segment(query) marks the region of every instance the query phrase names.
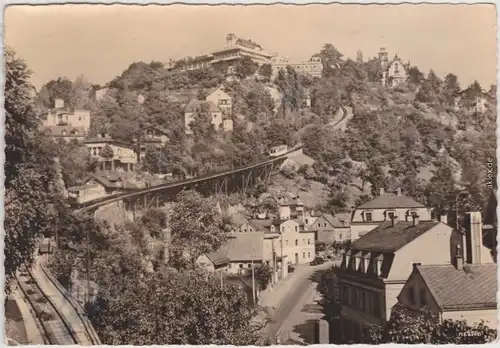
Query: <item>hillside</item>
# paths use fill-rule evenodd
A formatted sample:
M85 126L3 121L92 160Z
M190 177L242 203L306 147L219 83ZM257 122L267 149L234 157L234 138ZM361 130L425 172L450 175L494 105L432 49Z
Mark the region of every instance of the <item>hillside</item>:
M315 78L299 75L289 67L273 81L265 81L250 74L235 81L226 81L224 74L214 68L173 73L157 62L133 64L119 76L108 83L104 95L97 100L95 94L97 87L87 88L88 98L81 98L82 79L74 83L61 80L49 82L44 88L45 98L39 97L40 109L56 97L64 97L73 105L84 105L92 110L92 133L106 132L115 138L130 141L139 136L141 126L151 124L168 130L170 141L162 150L148 150L142 169L151 173L172 172L176 176L198 175L251 162L265 155L270 147L284 143L291 145L299 141L304 143L304 153L315 161L291 170L286 169L276 179L270 190L280 187L304 196L310 206L319 206L332 211L347 210L376 194L381 187L391 191L400 186L404 192L442 212L451 209L455 190L465 187L471 194L467 204L480 209L485 203L486 158L495 158L496 86L485 92L477 82L460 90L457 76L449 74L442 80L431 71L426 76L413 66L409 68L407 82L393 87L382 86L376 58L363 62L342 59L342 55L331 45L326 45L319 54L325 65L323 77ZM189 100L202 97L208 90L222 84L233 101L232 116L235 129L231 132L215 132L203 112L195 117L193 137L184 135L184 109ZM352 107L352 113L337 130L327 126L335 122L342 105ZM478 99L484 101L483 110L477 111ZM144 99L143 105L137 102L139 95ZM306 102L310 95L310 107Z

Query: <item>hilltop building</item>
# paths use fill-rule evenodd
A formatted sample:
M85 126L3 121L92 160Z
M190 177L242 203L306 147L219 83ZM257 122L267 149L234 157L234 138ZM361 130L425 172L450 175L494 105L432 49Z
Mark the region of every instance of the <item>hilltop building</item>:
M381 66L382 72L382 78L381 82L383 86L393 87L406 82L407 78L407 72L411 66L409 61L406 65L396 54L393 60L389 61L388 57L388 53L385 48L381 48L379 54L379 58Z
M271 58L272 75L271 78L273 79L277 77L280 70L285 71L287 66L292 67L297 74L308 75L315 77L322 77L323 65L320 57L312 57L309 61L303 62L296 62L290 61L284 57L276 56Z
M228 66L228 70L227 73L231 73L230 69L234 66L237 61L244 57L250 57L252 60L260 65L270 62L271 57L275 56L276 54L263 48L262 46L250 40L241 38L230 32L226 37L226 43L225 47L217 49L211 53L189 59L186 59L177 63L181 70L192 70L206 68L213 65L220 65L224 64Z

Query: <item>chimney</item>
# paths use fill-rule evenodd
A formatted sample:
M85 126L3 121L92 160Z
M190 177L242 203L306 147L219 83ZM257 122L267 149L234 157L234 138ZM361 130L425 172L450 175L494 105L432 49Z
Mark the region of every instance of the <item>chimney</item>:
M465 247L464 247L466 255L465 259L468 263L472 264L493 263L493 260L491 256L490 251L487 247L483 245L483 239L482 232L483 228L482 223L482 217L480 212L468 212L466 220L466 227L467 231L465 235Z
M380 196L384 195L384 188L380 188Z
M398 217L396 215L392 215L394 216L391 216L392 226L393 227L397 224L398 220Z
M397 188L397 196L401 196L401 188Z
M457 270L463 270L464 262L462 253L461 249L460 244L458 244L456 250L456 266Z
M413 221L413 226L417 226L419 222L419 217L416 213L415 215L412 215Z
M448 224L447 217L447 215L441 215L440 218L440 222L445 223L443 224Z

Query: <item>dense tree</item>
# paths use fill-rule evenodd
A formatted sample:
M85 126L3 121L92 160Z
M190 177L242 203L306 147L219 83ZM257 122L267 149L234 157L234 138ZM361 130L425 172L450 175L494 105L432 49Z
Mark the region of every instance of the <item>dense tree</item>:
M341 332L338 330L340 326L340 316L341 312L340 295L340 289L337 274L338 268L335 266L323 272L317 285L317 291L323 296L323 300L322 304L326 319L329 323L330 331L330 343L337 344L341 344Z
M259 67L259 65L252 60L251 57L245 56L239 60L236 65L235 70L237 75L241 78L245 78L249 76L251 76L256 73Z
M482 344L491 342L496 339L496 330L489 328L481 322L470 325L464 320L456 321L449 319L441 320L427 308L422 309L418 312L412 311L398 303L392 308L390 320L386 323L384 327L373 326L368 336L369 344L385 344L389 343L406 344Z
M265 264L259 264L254 270L255 275L254 275L260 286L260 289L265 290L267 287L272 278L273 274L273 270L269 265Z
M268 79L270 79L272 75L272 68L271 64L269 64L265 63L267 64L262 64L259 69L259 74Z
M325 77L333 76L334 70L340 66L342 59L343 55L331 44L327 42L322 48L320 52L315 55L322 59L323 67L323 73Z
M37 132L38 123L33 111L31 101L31 86L29 82L31 74L23 60L18 57L11 49L7 48L5 52L5 99L4 103L5 113L5 185L5 197L4 201L5 213L4 227L5 231L5 258L4 262L6 279L6 290L9 291L10 281L21 264L25 263L29 265L32 261L37 239L40 232L45 229L47 218L47 208L50 197L50 184L55 176L53 161L51 157L41 145L42 136Z
M425 76L415 65L408 70L408 82L415 85L419 85L423 81L425 80Z
M450 73L445 76L443 91L443 92L445 96L445 100L448 104L452 104L454 100L459 94L460 90L460 86L458 81L458 77L455 75Z
M71 143L65 144L60 148L59 162L61 163L63 179L67 187L79 185L83 184L89 174L95 171L97 167L97 161L91 157L87 148L77 143L69 142Z
M208 198L203 198L199 193L192 191L187 191L180 194L170 219L170 226L172 233L172 252L176 255L178 263L182 263L183 253L187 254L187 265L194 268L196 264L196 261L201 254L211 252L219 248L226 241L226 233L223 229L223 224L221 215L216 209L214 202Z

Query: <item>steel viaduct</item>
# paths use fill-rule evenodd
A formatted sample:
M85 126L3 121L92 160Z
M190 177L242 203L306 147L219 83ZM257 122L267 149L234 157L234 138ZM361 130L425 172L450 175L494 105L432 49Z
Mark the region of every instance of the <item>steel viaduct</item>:
M77 212L92 212L101 207L112 203L123 202L126 210L133 211L161 206L162 204L175 198L178 193L185 190L195 190L203 194L227 194L239 192L242 193L246 192L259 181L269 182L271 175L289 156L302 150L302 143L290 149L284 154L230 170L214 173L174 182L162 184L137 190L132 192L120 193L79 204L77 208Z

